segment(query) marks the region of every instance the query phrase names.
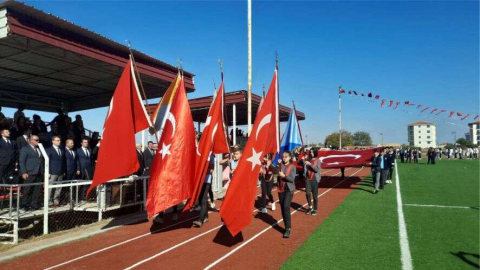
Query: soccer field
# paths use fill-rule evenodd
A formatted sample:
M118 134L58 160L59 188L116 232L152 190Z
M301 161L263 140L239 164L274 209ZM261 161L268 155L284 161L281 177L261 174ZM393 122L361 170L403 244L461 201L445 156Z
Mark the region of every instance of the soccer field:
M393 184L387 185L386 189L375 195L371 193L373 189L371 176L364 179L357 188L317 229L310 237L282 267L286 269L402 269L402 262L406 270L410 264L415 269L472 269L479 267L479 160L438 160L436 165L427 165L425 158L418 164L398 164L398 174L400 185L397 193L398 180L396 176ZM407 239L403 242L403 257L400 241L397 195L401 196Z

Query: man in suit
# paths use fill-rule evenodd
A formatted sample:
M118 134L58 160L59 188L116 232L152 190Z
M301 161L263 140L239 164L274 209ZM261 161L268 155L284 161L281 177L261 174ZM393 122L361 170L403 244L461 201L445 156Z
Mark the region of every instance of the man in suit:
M89 146L89 139L83 137L81 147L77 149L78 165L78 169L80 172L80 180L93 180L94 169L93 164L92 151ZM81 199L85 199L87 187L86 185L78 186L79 192L79 196Z
M384 149L382 149L381 154L380 166L381 174L381 178L380 189L383 189L386 184L386 182L388 175L390 167L390 161L387 155L386 154L386 150Z
M135 172L135 175L140 176L142 176L145 170L144 159L143 160L142 146L141 144L137 144L136 146L137 150L137 158L140 165L140 166L137 172Z
M75 180L76 176L80 175L80 173L78 161L78 157L75 150L74 149L74 142L72 139L68 139L66 142L65 157L65 163L66 173L65 180Z
M24 147L20 152L19 162L20 174L25 184L39 183L43 182L44 170L44 159L38 147L39 138L35 135L31 135L29 142L29 146ZM33 186L29 186L22 188L21 193L22 191L23 195L21 202L22 207L27 210L34 210L38 209L38 199L41 188L41 185L37 185Z
M59 136L52 136L52 147L47 149L47 154L49 158L49 182L52 186L56 181L63 181L65 173L65 154L64 150L60 148L61 141ZM53 207L59 206L60 201L60 197L62 188L52 188L50 191L53 196Z
M379 190L381 178L381 169L380 171L381 158L378 151L376 150L374 150L374 155L371 159L371 165L372 177L375 189L373 194L377 194Z
M19 151L24 147L29 145L29 138L32 133L32 130L30 129L28 129L24 131L23 135L20 136L16 138L16 142L18 150Z
M148 146L143 153L144 164L145 168L145 173L148 174L149 174L150 168L154 158L155 154L155 152L153 148L153 143L154 142L150 141L148 142Z
M78 162L80 174L80 178L83 180L89 180L93 179L93 164L92 151L89 146L89 140L88 138L84 138L83 140L82 138L82 143L81 147L77 149Z
M17 147L15 141L10 140L10 130L6 129L1 130L0 149L0 183L5 184L13 184L13 176L15 168L15 165L17 157Z

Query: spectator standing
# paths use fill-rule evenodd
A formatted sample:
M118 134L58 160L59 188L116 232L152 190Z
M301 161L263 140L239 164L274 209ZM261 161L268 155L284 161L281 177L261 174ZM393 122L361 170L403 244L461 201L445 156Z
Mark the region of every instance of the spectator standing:
M137 152L137 158L140 166L136 173L134 174L141 177L143 175L145 170L145 166L143 157L142 146L141 144L137 144L136 146Z
M148 174L150 173L150 168L152 163L155 156L155 150L153 149L154 145L152 141L149 141L147 145L147 149L143 152L143 157L145 168L145 173Z
M26 107L25 104L21 103L19 103L17 107L17 111L14 114L14 123L17 123L20 117L21 119L21 117L25 118L25 115L23 111L24 111Z
M1 129L0 150L0 183L5 184L13 184L13 177L15 169L15 165L17 157L17 153L18 149L15 141L10 139L10 131L7 129Z
M16 138L16 142L18 150L19 151L24 147L28 145L29 145L29 138L31 135L31 129L27 129L22 135Z
M25 184L42 183L44 175L44 158L41 153L38 147L39 139L37 135L32 135L29 142L29 146L22 148L20 152L19 161L20 174ZM35 185L33 186L29 186L23 187L23 190L18 190L24 194L21 200L21 206L26 210L38 210L38 198L42 185Z
M66 166L66 175L65 180L75 180L78 175L79 177L80 173L80 169L78 162L78 156L75 150L74 149L74 141L71 139L67 139L66 144L65 154Z
M32 130L32 134L37 135L38 135L41 133L47 133L47 129L46 125L39 115L35 114L33 116L33 123Z
M52 186L56 181L63 181L65 173L65 162L66 162L64 150L60 148L61 142L60 137L56 136L52 136L52 147L47 149L47 154L49 158L49 182ZM53 196L53 207L59 206L60 202L60 197L62 188L52 188L50 191Z
M374 186L374 194L377 194L379 190L381 179L381 170L380 166L381 162L381 158L379 154L378 150L374 150L374 155L371 159L371 165L372 179Z

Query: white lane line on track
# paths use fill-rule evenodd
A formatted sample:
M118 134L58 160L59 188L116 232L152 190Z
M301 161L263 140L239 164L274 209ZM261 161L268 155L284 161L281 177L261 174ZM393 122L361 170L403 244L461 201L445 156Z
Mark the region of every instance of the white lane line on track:
M145 259L133 265L126 268L124 269L127 270L131 269L151 260L160 256L170 251L174 250L174 249L183 245L206 234L214 231L215 230L220 229L223 225L222 223L221 225L217 227L199 235L195 236L194 238L188 239L170 248ZM332 176L327 177L324 179L327 179L337 175L341 173L340 172ZM255 213L259 211L259 209L256 209L252 212ZM294 194L300 192L298 189ZM274 201L279 203L279 200ZM349 169L351 168L347 168L345 171ZM342 181L342 182L346 180L346 179ZM339 184L335 185L336 186Z
M271 229L278 224L284 220L282 218L275 223L271 225L255 235L251 238L237 247L220 258L206 267L205 270L211 269L213 267L230 256L243 247L267 231ZM321 194L316 197L319 198L329 192L334 188L342 183L355 175L363 169L364 168L361 168L353 174L335 185L327 190ZM291 216L297 212L302 208L303 208L309 204L307 203L302 206L291 212Z
M400 178L399 178L397 162L395 161L396 184L397 206L398 217L399 229L399 239L401 251L401 255L402 269L405 270L412 270L413 266L411 254L409 244L405 220L403 211L403 207L400 188Z
M62 263L52 266L48 268L45 268L45 270L48 270L60 267L85 258L92 256L97 254L128 243L142 238L162 231L181 224L195 219L199 217L198 216L194 216L194 217L178 222L152 232L146 233L130 239L124 241L104 248L98 250L78 257ZM325 173L331 171L332 169L326 171L322 173ZM260 194L255 197L257 197L261 196L261 192ZM254 213L258 211L258 209L257 208L254 212ZM276 191L276 187L275 189L272 189L272 191ZM213 212L209 211L209 214ZM346 170L347 170L351 168L347 168ZM328 176L327 179L329 178Z
M455 206L437 205L432 205L414 204L403 204L404 206L408 206L425 207L442 208L449 208L466 209L476 209L480 207L478 206L474 206L470 207L466 206Z

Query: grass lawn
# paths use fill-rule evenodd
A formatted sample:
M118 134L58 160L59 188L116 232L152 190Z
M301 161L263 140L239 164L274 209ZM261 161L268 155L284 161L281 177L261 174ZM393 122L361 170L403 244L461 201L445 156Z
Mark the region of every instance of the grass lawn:
M479 263L479 162L474 160L439 160L436 165L427 165L425 159L418 164L398 164L404 212L414 269L475 269ZM396 193L394 184L387 185L386 189L376 195L372 194L371 175L363 180L359 187L324 221L310 237L283 265L282 269L401 269ZM467 208L448 208L412 206L406 204L453 206L465 207Z

